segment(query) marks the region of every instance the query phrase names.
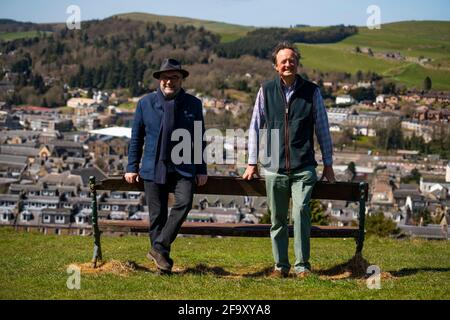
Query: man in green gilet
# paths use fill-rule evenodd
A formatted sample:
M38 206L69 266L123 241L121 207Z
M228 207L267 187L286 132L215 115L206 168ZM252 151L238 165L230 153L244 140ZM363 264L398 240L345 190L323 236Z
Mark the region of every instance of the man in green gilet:
M255 175L259 176L257 167L260 129L267 129L266 149L278 151L270 153L270 161L263 164L266 183L267 200L271 215L271 232L272 248L275 265L272 275L278 277L288 277L291 266L289 262L288 253L289 234L288 229L288 213L290 197L293 199L292 214L294 225L294 248L296 260L294 266L294 271L298 277L303 277L311 273L310 256L310 240L311 220L309 204L313 188L317 180L316 170L317 164L314 153L314 132L320 146L324 167L322 179L326 178L329 182L336 182L332 165L333 148L325 106L318 86L302 78L297 72L300 56L296 47L287 42L282 42L273 50L272 59L277 75L274 80L264 82L257 96L250 126L248 166L242 178L250 181Z

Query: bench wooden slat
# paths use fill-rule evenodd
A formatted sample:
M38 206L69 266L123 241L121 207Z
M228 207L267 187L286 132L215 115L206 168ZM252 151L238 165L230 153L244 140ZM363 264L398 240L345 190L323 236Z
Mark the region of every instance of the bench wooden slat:
M266 224L251 224L211 223L186 222L181 226L180 234L193 235L208 235L221 236L244 237L270 237L270 225ZM99 226L102 231L107 231L141 233L148 233L149 229L149 222L140 220L136 221L124 220L120 221L114 220L99 220ZM357 238L359 232L358 228L350 227L312 226L311 231L311 237L318 238ZM289 225L289 231L290 237L293 237L293 226Z
M241 178L217 176L210 176L206 185L197 188L196 193L201 194L249 196L266 196L265 179L255 179L251 181L246 181ZM360 185L357 183L343 182L329 183L320 181L315 184L312 196L313 199L321 199L338 200L353 201L355 202L360 200ZM124 191L144 191L144 187L143 182L132 184L128 184L121 178L112 178L101 181L96 185L96 190ZM368 184L364 185L364 201L368 201Z

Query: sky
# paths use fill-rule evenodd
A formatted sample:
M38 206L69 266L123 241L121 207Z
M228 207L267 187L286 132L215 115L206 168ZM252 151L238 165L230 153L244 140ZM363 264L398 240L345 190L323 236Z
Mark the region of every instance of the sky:
M286 0L282 1L268 0L120 0L0 0L0 18L42 23L47 22L65 22L71 14L66 11L71 4L79 6L81 13L81 20L102 19L119 13L138 12L143 12L164 15L185 17L224 22L249 26L267 27L271 26L286 27L301 24L316 26L323 26L340 24L364 26L372 13L367 13L368 6L377 5L380 10L381 23L410 20L443 20L450 21L450 0L430 0L426 1L410 0L308 0Z

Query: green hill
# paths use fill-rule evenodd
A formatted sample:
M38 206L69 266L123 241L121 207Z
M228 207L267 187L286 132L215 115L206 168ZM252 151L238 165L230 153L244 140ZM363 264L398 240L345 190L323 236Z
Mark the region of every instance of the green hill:
M338 71L354 73L359 70L364 71L373 71L386 77L411 87L421 88L425 77L430 76L433 81L433 89L442 90L450 90L450 22L430 21L409 21L382 25L380 30L370 30L366 28L360 28L358 33L338 43L323 45L311 45L299 44L300 48L303 52L303 62L305 66L323 71ZM399 52L406 60L390 59L384 58L383 54ZM370 48L375 56L355 52L355 47L364 48ZM428 58L432 61L422 64L418 63L418 58Z
M381 271L381 290L369 290L363 277L352 278L338 267L352 257L356 245L352 239L312 239L312 255L313 275L306 279L273 279L266 276L272 267L271 245L269 238L212 238L206 237L178 238L173 245L174 275L169 277L157 275L154 264L146 259L145 255L148 248L148 238L144 236L102 237L102 248L104 257L109 263L97 273L81 270L80 290L69 290L66 285L69 277L67 269L72 263L82 267L92 258L92 237L47 235L32 233L18 233L4 226L0 231L0 269L0 299L173 299L177 300L194 299L211 299L215 300L238 299L287 300L314 299L450 299L450 270L448 262L450 241L403 240L383 239L369 237L365 243L364 256L371 263L378 266ZM293 261L292 244L289 257Z
M172 27L174 24L181 25L192 25L196 27L200 27L202 26L207 30L215 33L221 35L221 42L227 42L232 41L246 35L250 31L256 29L253 27L231 24L226 23L181 17L158 15L143 13L128 13L116 15L120 18L156 23L158 21Z

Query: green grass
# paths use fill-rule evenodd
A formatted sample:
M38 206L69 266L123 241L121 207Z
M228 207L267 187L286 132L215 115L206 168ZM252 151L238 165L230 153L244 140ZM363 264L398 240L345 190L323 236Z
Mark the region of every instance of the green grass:
M132 102L128 102L126 103L120 104L118 107L118 108L126 110L135 110L136 108L137 103Z
M30 31L28 32L0 32L0 40L6 41L10 41L20 39L39 37L44 32L34 31ZM51 32L46 32L47 34L51 34Z
M355 73L359 70L376 72L388 79L404 84L408 87L422 88L425 77L430 76L433 82L433 89L440 90L450 90L450 22L432 21L409 21L382 25L380 30L370 30L366 28L360 28L359 33L335 44L310 45L304 44L299 45L303 58L302 63L306 66L323 72L332 71ZM387 60L376 55L388 52L400 52L404 57L411 58L427 57L433 59L431 64L423 66L415 62L405 61ZM362 48L371 48L375 54L374 58L365 54L358 54L353 51L358 46Z
M175 274L169 277L157 275L153 265L144 257L149 245L146 236L102 237L103 254L106 260L133 261L146 270L132 272L126 275L110 274L81 274L81 290L69 290L66 286L68 264L88 262L92 255L92 238L73 236L46 236L34 233L18 233L9 228L0 228L0 299L222 299L293 299L450 299L450 242L369 238L365 243L364 256L370 263L378 265L382 272L390 272L394 277L390 279L381 279L381 290L368 290L364 279L351 279L331 280L318 275L322 271L347 261L354 253L355 245L353 239L312 239L312 263L315 274L306 279L271 279L261 274L272 267L271 247L269 238L178 238L173 245L173 257L175 261Z
M327 71L348 72L354 74L359 70L366 71L376 71L382 74L387 72L392 69L403 66L400 62L382 60L360 54L352 53L351 51L333 44L321 45L300 44L299 47L302 57L302 64L306 67L323 71Z

